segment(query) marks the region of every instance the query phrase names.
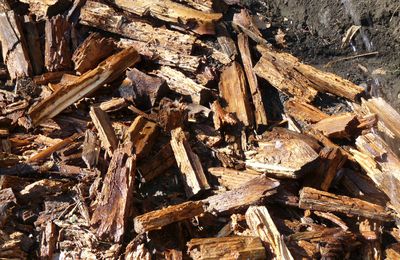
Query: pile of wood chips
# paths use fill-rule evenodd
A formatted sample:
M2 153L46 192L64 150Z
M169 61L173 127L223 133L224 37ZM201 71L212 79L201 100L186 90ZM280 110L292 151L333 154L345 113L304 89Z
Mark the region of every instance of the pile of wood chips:
M268 42L258 28L250 11L239 6L236 1L188 0L115 0L111 1L77 0L0 0L0 40L1 44L0 77L3 83L0 92L0 259L186 259L312 259L400 259L400 233L396 224L400 211L400 115L381 98L370 98L362 87L340 77L305 64L290 54L278 50L276 46L285 41L282 29L274 45Z

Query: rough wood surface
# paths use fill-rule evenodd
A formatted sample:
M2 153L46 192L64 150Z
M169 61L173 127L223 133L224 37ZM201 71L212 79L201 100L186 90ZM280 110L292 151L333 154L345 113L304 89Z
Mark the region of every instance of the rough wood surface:
M360 131L358 129L359 122L355 114L349 113L343 113L345 114L333 115L327 118L321 120L312 126L315 129L322 132L326 136L329 138L345 138L349 139Z
M24 33L27 44L30 60L32 67L33 75L37 75L41 74L44 68L44 59L42 55L42 50L40 42L40 36L37 22L35 22L33 18L29 16L24 16L24 24L23 22Z
M52 259L56 248L57 237L56 228L55 224L52 222L48 222L42 232L42 235L40 247L40 255L41 259Z
M70 105L87 95L93 92L104 84L114 79L123 73L126 68L131 66L138 62L140 58L138 54L134 48L128 48L108 58L97 66L97 68L87 72L79 77L75 80L65 85L51 94L51 95L40 102L29 111L30 116L34 125L38 125L42 122L55 116L61 112Z
M202 166L199 158L192 150L188 141L187 137L181 127L171 130L171 146L174 153L175 158L179 168L182 174L186 195L190 197L200 192L210 188Z
M309 209L313 210L339 212L345 214L347 214L385 221L393 221L393 216L386 209L381 206L358 199L345 196L337 195L307 187L306 187L301 190L300 194L299 207L303 209Z
M21 2L28 4L29 4L29 10L33 13L40 18L42 18L48 15L51 16L61 12L61 11L66 9L67 7L71 5L72 0L21 0Z
M145 213L145 214L135 217L134 222L134 228L136 233L142 233L153 230L162 228L162 227L172 223L177 222L197 216L201 215L204 211L204 206L203 202L199 201L189 201L181 204L171 206L161 209Z
M264 39L262 35L252 18L249 11L245 9L241 9L240 13L235 13L233 17L232 24L235 28L236 26L239 31L241 31L244 33L254 41L258 43L259 44L268 45L268 42Z
M103 147L108 153L111 156L118 146L118 140L116 136L110 120L106 112L105 112L101 109L99 107L93 106L90 108L90 112L89 114L98 132L99 138Z
M244 184L242 183L245 183L261 175L261 173L251 170L241 170L243 171L228 168L220 167L215 167L211 168L207 168L210 173L210 174L217 177L220 184L230 190L238 188Z
M232 64L226 67L223 71L221 75L219 84L220 96L226 101L227 105L226 109L229 112L235 113L237 117L245 126L249 126L253 125L254 119L253 111L250 104L250 98L243 70L237 62L233 62Z
M297 120L298 120L310 123L316 123L320 121L329 117L329 115L328 115L312 105L307 103L292 99L291 99L284 103L284 105L285 109L288 114Z
M145 158L150 151L153 145L158 134L158 129L157 124L148 120L141 116L137 116L127 131L126 134L125 142L128 141L133 143L134 152L138 159Z

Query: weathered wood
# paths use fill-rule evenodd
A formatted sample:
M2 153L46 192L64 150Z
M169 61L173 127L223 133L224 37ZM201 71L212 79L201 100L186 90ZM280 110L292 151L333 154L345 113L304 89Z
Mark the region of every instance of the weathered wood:
M238 123L237 119L230 113L226 112L222 107L218 101L216 99L211 106L211 110L213 111L213 121L215 129L218 130L223 126L226 125L234 125Z
M316 123L320 121L329 117L330 116L326 114L317 108L312 105L298 100L293 99L289 99L291 100L286 101L284 105L286 112L291 116L297 120L298 120L310 123Z
M394 243L387 247L387 249L385 251L386 259L389 260L395 260L400 258L400 243Z
M12 188L4 188L0 190L0 228L4 228L3 227L7 222L8 218L12 216L12 211L11 213L10 207L16 204L17 200L13 191Z
M250 99L245 79L244 73L240 65L236 61L229 66L224 69L221 75L219 84L220 96L226 101L227 105L226 109L229 112L235 113L238 119L246 126L252 126L254 121L253 115L252 108L250 104Z
M277 52L271 49L259 46L257 47L263 56L254 68L257 75L267 80L272 85L279 90L302 101L309 102L314 99L318 91L324 93L330 93L355 101L365 94L364 88L356 85L349 81L331 73L321 71L309 65L306 65L302 63L296 58L290 54Z
M323 211L328 211L336 212L358 216L366 217L367 218L385 221L393 221L393 216L386 209L381 206L358 199L345 196L337 195L323 191L318 190L308 187L304 187L300 192L299 207L303 209L307 209Z
M28 4L29 4L29 8L30 12L34 13L38 18L42 18L46 16L52 16L65 10L70 6L72 1L70 0L21 0L21 2Z
M106 112L114 112L122 109L129 106L128 102L123 98L112 98L99 104L99 108Z
M74 52L72 58L74 65L75 70L81 74L85 73L85 72L94 68L102 61L106 58L113 54L116 50L116 44L112 38L107 38L102 36L98 33L91 33L85 40Z
M171 131L171 146L174 153L175 158L179 168L182 174L186 195L190 197L200 192L210 188L207 179L205 175L199 158L192 150L188 141L188 139L183 130L179 127Z
M45 29L45 65L48 71L62 71L71 69L73 66L71 58L72 58L72 53L70 49L71 36L70 34L71 26L64 16L58 15L57 16L50 18L46 20Z
M223 53L226 54L227 58L231 60L235 60L236 56L238 53L235 42L234 42L229 33L224 23L219 23L217 26L217 40L221 48Z
M19 77L26 77L32 75L32 69L31 64L29 58L29 54L26 41L24 36L20 18L14 11L9 11L5 12L0 12L0 40L3 58L8 70L11 79L15 79Z
M251 39L259 44L268 45L268 43L263 37L261 33L255 24L248 10L244 9L241 9L240 13L235 13L233 17L232 24L238 31L241 31L251 38Z
M169 168L176 164L176 161L170 144L168 143L161 148L158 153L153 156L142 163L138 166L138 170L146 182L150 181L163 173Z
M51 221L46 224L46 225L44 229L42 230L42 234L40 246L40 258L43 259L53 259L53 257L56 247L57 237L56 228L55 224Z
M38 125L42 122L55 116L61 112L70 105L87 95L93 92L99 88L104 84L113 80L124 72L126 68L131 66L138 62L140 58L137 52L134 48L128 48L110 57L98 65L98 67L82 75L75 80L66 84L51 94L51 95L40 102L29 111L30 116L34 125Z
M110 120L106 112L105 112L101 109L99 107L93 106L90 109L90 113L89 113L93 123L95 126L98 132L99 138L103 147L108 153L111 156L118 146L118 140L116 136Z
M21 198L24 202L28 201L32 202L38 200L44 200L46 196L67 190L71 184L72 183L67 183L63 181L48 179L43 179L32 183L28 185L22 190L19 193L19 198Z
M268 211L265 206L251 206L246 212L246 222L254 234L258 236L264 242L269 245L270 250L274 254L273 259L292 260L294 259L291 253L287 247L282 237Z
M219 184L225 187L230 190L238 188L245 183L261 175L261 173L251 170L241 170L243 171L228 168L220 167L214 167L208 169L209 173L214 176L218 177Z
M49 83L56 83L60 82L60 81L65 74L72 73L69 71L56 71L54 72L47 72L42 74L34 77L33 80L34 81L36 85L46 85Z
M212 259L266 259L265 250L259 238L255 237L241 236L236 236L232 237L206 238L199 238L191 239L187 244L189 254L191 258L196 260L205 259L211 260Z
M96 233L98 237L119 243L123 238L126 231L126 226L129 218L133 212L132 208L135 177L136 159L134 155L132 155L132 143L128 143L123 146L115 150L105 177L102 189L97 198L97 206L93 213L91 220L91 224L97 227Z
M247 207L250 205L260 202L260 200L273 194L276 193L276 189L279 185L279 181L266 177L264 174L245 183L239 187L229 191L209 197L203 201L209 204L206 211L219 215L230 214L234 212Z
M349 139L355 135L359 132L358 126L359 122L355 114L349 113L343 113L345 114L333 115L327 118L321 120L312 126L316 130L320 131L329 138L345 138Z
M142 233L153 230L159 229L169 224L192 218L200 215L204 213L204 207L203 202L199 201L189 201L181 204L171 206L161 209L149 212L134 218L134 228L136 233Z
M181 2L186 4L200 11L207 13L212 13L213 11L213 1L211 0L179 0L176 2Z
M258 126L263 125L267 125L268 123L267 115L262 97L262 94L258 84L258 81L255 73L253 70L253 64L247 36L242 33L238 35L238 45L247 79L254 106L254 111L255 121Z
M126 134L125 142L128 141L133 143L134 152L138 159L145 158L150 151L153 145L158 134L158 129L157 124L148 120L141 116L137 116L127 131Z
M100 144L98 139L95 133L89 129L85 131L85 138L82 147L82 158L88 168L91 169L97 165L100 151Z
M39 31L37 27L37 23L35 22L31 16L25 16L23 26L24 30L24 34L26 39L29 55L32 68L34 75L38 75L41 74L44 68L44 59L41 46L40 43L40 38Z

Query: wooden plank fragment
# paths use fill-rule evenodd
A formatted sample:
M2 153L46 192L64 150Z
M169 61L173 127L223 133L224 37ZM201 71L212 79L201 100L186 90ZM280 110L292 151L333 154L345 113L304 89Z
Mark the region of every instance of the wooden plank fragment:
M157 154L142 163L138 166L138 170L146 182L150 181L165 172L169 168L176 164L176 161L170 144L168 143L161 148Z
M212 13L213 11L213 0L179 0L176 2L181 2L186 4L200 11L207 13Z
M96 68L85 73L79 77L77 79L67 83L40 102L29 111L30 116L34 125L37 125L46 120L52 118L61 112L70 105L93 92L99 88L104 84L113 80L124 72L125 69L137 63L140 59L139 55L134 48L129 48L111 56L101 63Z
M321 120L312 126L316 130L320 131L329 138L344 138L349 139L354 136L359 132L358 128L359 122L355 114L349 113L343 113L345 114L333 115L327 118Z
M327 192L314 189L309 187L304 187L300 192L299 207L303 209L317 210L319 211L336 212L358 216L373 219L384 221L393 221L393 217L390 212L381 206L358 199L345 196L337 195Z
M250 104L250 99L243 70L237 62L233 62L231 65L226 67L223 71L221 75L219 84L220 96L225 100L227 104L226 108L228 112L236 113L237 118L246 126L252 126L254 121L252 108Z
M250 206L246 212L246 222L254 234L258 236L261 240L269 245L270 249L274 255L273 259L281 260L292 260L294 259L291 253L287 247L282 237L268 211L265 206Z
M230 190L238 188L245 183L261 175L261 173L251 170L243 170L241 171L233 169L222 167L215 167L207 169L211 175L216 176L218 179L219 184L225 187Z
M312 105L298 100L293 99L289 99L291 100L286 101L284 105L286 112L292 117L297 120L298 120L310 123L316 123L320 121L329 117L330 116L326 114L317 108Z
M150 151L153 145L158 134L158 129L157 124L144 118L143 116L139 116L135 118L128 130L127 129L125 141L132 142L133 144L134 152L138 159L145 158Z
M88 168L91 169L97 165L100 151L100 144L98 139L95 133L89 129L85 131L85 138L82 147L82 158Z
M93 213L91 220L91 225L97 227L97 236L104 239L118 243L121 242L124 236L128 219L133 212L132 209L135 176L136 160L135 155L132 155L132 143L128 143L123 146L115 150L105 177L103 183L102 189L97 198L97 206Z
M189 254L192 259L196 260L205 259L209 260L214 259L266 259L265 250L262 244L260 239L256 237L242 236L235 236L233 237L203 238L195 238L190 240L187 244Z
M101 143L103 147L108 153L111 156L118 146L118 140L116 136L110 120L106 112L99 108L100 107L92 106L89 113L93 123L95 126L98 132Z
M46 224L46 225L42 232L41 242L40 247L40 258L43 259L53 259L53 257L56 247L57 237L56 228L55 224L51 221Z
M267 125L268 121L264 103L262 99L262 94L258 84L258 81L255 73L253 70L253 64L247 36L242 33L238 35L238 45L242 60L250 91L255 109L254 110L255 121L258 126L263 125Z
M23 22L24 34L26 39L29 55L32 68L34 75L38 75L41 74L44 68L44 60L42 50L40 43L40 38L39 31L37 27L37 23L35 22L31 16L24 16L24 24Z
M268 45L268 43L263 37L261 33L256 25L253 20L248 10L245 9L241 9L240 13L235 13L233 17L232 24L238 30L243 32L244 33L254 41L258 43L259 44Z
M198 216L204 213L204 207L203 202L199 201L190 201L171 206L161 209L149 212L134 218L134 228L136 233L142 233L153 230L159 229L169 224Z
M254 178L235 189L212 196L211 196L204 200L208 204L207 211L219 215L232 214L232 213L253 204L258 203L262 199L276 193L276 189L279 185L279 181L266 177L265 175L261 175L261 176Z
M185 191L188 198L200 192L210 188L207 179L205 175L199 158L192 150L188 141L187 137L181 127L179 127L171 131L171 146L174 153L175 158L179 168L182 174Z
M26 77L32 75L32 69L31 64L29 58L29 54L26 41L24 37L20 17L13 11L9 11L7 12L0 12L0 27L2 28L0 31L0 40L3 58L8 70L11 79L15 79L18 77Z

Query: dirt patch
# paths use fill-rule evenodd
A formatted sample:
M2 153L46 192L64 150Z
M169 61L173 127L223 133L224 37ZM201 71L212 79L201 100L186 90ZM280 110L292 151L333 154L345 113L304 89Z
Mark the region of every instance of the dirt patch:
M400 2L396 0L383 0L379 1L365 0L361 1L353 0L340 0L336 1L324 0L270 0L266 1L254 0L246 0L245 4L259 20L266 24L270 23L270 28L264 30L266 38L273 43L276 31L280 28L285 32L287 44L286 50L299 57L307 63L322 67L330 61L352 56L376 51L380 54L344 61L340 61L325 69L340 75L358 84L365 86L373 96L382 96L400 112ZM347 47L341 49L342 39L351 25L360 25L361 28Z

